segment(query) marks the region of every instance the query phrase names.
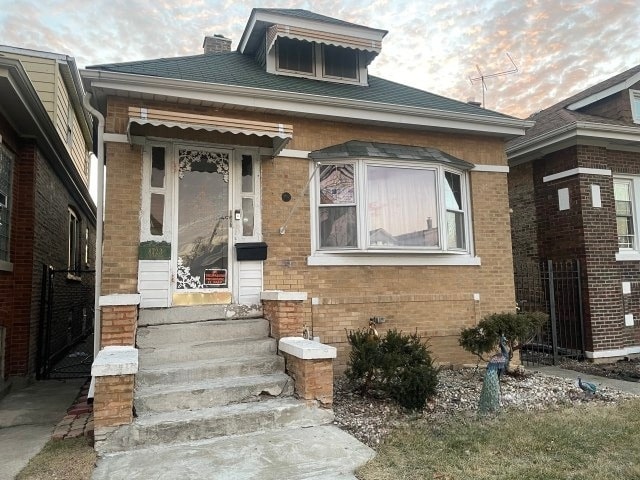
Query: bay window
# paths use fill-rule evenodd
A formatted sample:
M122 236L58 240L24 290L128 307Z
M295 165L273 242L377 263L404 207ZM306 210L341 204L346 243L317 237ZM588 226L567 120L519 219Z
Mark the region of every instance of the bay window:
M468 210L466 173L462 170L455 170L436 163L412 162L387 162L366 158L360 158L347 161L324 161L317 166L316 179L317 202L316 211L317 224L316 243L318 252L339 252L387 253L402 252L427 253L468 253Z

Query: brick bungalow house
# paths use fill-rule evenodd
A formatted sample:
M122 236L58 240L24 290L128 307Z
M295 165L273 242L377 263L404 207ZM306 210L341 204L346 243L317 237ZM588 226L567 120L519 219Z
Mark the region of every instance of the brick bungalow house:
M458 345L459 332L488 313L515 310L513 284L505 141L523 134L532 123L369 75L368 67L381 50L386 31L345 22L303 10L253 9L236 51L230 49L231 40L219 35L204 38L204 54L92 66L80 73L104 121L106 188L101 304L101 346L140 347L140 354L160 349L149 337L163 327L174 327L172 358L196 347L182 338L185 327L179 321L266 317L271 337L301 336L304 332L337 349L336 372L343 371L349 353L345 330L366 328L372 316L385 319L379 329L393 328L426 336L439 362L474 362ZM100 401L111 394L108 386L96 385L96 406L110 411L96 420L96 428L131 421L130 406ZM134 371L135 353L109 374L130 386Z
M639 65L530 116L536 123L524 136L508 142L510 204L512 209L512 241L515 260L555 260L578 259L581 267L582 303L586 357L595 360L609 360L640 353L640 240L638 227L640 219L640 67Z
M92 140L92 118L85 113L82 103L84 91L74 59L65 55L4 46L0 47L0 173L0 383L9 378L28 378L35 373L41 300L42 265L61 270L76 270L94 264L96 207L88 192L89 174L89 152ZM64 279L70 283L94 282L86 276Z

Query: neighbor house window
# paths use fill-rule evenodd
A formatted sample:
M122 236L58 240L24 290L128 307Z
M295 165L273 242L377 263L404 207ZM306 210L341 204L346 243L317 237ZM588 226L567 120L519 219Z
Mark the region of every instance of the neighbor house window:
M318 167L316 186L318 192L317 217L317 245L320 250L335 251L376 251L463 252L468 250L466 177L463 172L450 170L441 165L433 164L385 164L367 159L359 159L343 163L324 163Z
M314 43L286 38L279 38L277 45L277 51L278 69L299 72L310 73L314 73Z
M631 106L633 121L635 123L640 123L640 91L636 90L629 90Z
M81 269L81 259L82 249L81 251L80 222L79 217L73 209L69 208L68 213L68 271L77 272Z
M11 204L12 185L13 167L13 158L8 151L0 144L0 262L10 262L10 249Z
M636 248L635 230L634 221L635 212L634 203L634 181L631 179L616 179L614 182L614 193L616 217L618 241L618 245L620 249L632 249Z

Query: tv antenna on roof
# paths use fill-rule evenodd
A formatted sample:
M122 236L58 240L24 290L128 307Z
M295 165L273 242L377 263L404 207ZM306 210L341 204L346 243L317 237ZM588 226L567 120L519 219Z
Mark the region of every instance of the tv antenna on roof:
M499 77L508 75L513 74L518 72L518 68L517 66L508 52L505 52L513 67L507 70L500 72L485 75L476 63L476 68L479 74L479 77L468 77L473 86L476 82L480 82L482 87L482 107L485 108L485 91L487 90L487 86L485 80L489 78Z

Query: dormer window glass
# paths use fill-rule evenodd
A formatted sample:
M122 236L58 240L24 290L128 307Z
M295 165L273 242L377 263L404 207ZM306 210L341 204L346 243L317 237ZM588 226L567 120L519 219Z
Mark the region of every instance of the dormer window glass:
M278 69L314 74L314 43L286 38L279 38L277 46Z
M323 58L324 76L353 79L358 79L358 55L356 50L352 49L327 45L322 45L323 51Z

